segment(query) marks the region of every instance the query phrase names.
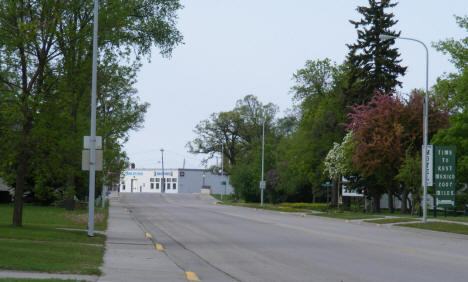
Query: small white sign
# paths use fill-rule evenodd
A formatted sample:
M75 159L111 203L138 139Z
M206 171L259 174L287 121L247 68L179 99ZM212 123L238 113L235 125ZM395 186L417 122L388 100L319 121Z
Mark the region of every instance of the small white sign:
M84 149L86 150L82 150L82 170L89 171L90 169L90 150ZM101 150L96 150L95 159L95 170L98 171L102 171L103 167L103 151Z
M423 144L422 149L422 185L423 187L425 182L427 186L433 186L433 145L428 145L424 146Z
M91 149L91 137L89 136L84 136L84 149ZM96 136L96 149L102 149L102 137L100 136Z
M260 189L265 189L266 187L266 181L260 181Z

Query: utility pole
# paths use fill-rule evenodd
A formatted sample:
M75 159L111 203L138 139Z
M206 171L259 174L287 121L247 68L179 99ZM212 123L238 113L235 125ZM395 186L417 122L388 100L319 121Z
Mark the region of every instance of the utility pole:
M222 143L221 161L221 174L223 180L223 165L224 147L224 143ZM224 180L225 189L224 194L226 194L226 182L224 179L223 182ZM221 193L221 200L223 200L223 193Z
M263 207L264 203L264 190L266 187L265 188L264 173L264 141L265 125L265 121L263 121L262 128L262 164L261 183L261 207Z
M162 169L162 182L161 193L164 193L165 189L165 181L164 166L163 155L164 149L162 148L160 149L161 153L161 155L162 161L161 159Z
M93 237L94 235L94 208L95 186L95 176L96 146L96 101L97 93L96 95L97 75L97 43L98 23L98 0L94 0L94 15L93 42L92 72L91 111L91 123L90 146L90 157L89 174L88 217L88 236Z
M412 41L416 42L420 44L425 48L426 54L426 90L424 98L423 119L423 156L427 155L426 154L426 151L429 145L428 142L428 114L429 108L428 109L429 98L428 87L429 65L429 54L427 46L421 41L413 38L401 37L390 35L380 34L379 38L383 40L394 39L400 39ZM425 162L423 157L422 163L422 170L423 192L423 223L427 223L427 191L428 183L433 182L427 178L432 176L432 172L428 176L428 170L427 163Z

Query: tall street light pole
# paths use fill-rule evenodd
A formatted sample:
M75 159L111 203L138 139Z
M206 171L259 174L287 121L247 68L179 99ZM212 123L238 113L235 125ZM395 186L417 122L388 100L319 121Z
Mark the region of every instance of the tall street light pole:
M224 143L222 143L221 161L221 174L222 178L221 176L222 181L225 181L223 177L224 173L223 175L223 164L224 148ZM226 182L224 182L225 184L225 189L224 194L226 194ZM223 200L223 193L221 193L221 200Z
M380 34L379 38L383 40L394 39L400 39L414 41L419 43L425 47L426 53L426 87L424 103L423 118L423 150L425 150L428 144L428 85L429 63L428 47L421 41L416 39L403 37L399 37L388 35ZM427 221L427 205L426 201L427 195L427 182L428 184L427 174L426 162L423 162L422 170L423 178L423 185L424 189L423 196L423 222L426 223Z
M97 68L97 51L98 15L98 0L94 0L94 12L93 45L92 70L91 112L91 122L90 145L90 153L89 176L89 184L88 207L88 236L93 237L94 235L94 208L95 186L95 176L96 144L96 110Z
M263 207L264 203L264 199L263 201L264 195L265 184L264 179L264 141L265 125L265 121L263 121L262 128L262 165L261 182L261 206Z
M161 157L162 171L161 193L164 193L166 187L165 186L165 181L164 166L163 155L164 149L162 148L160 149L161 153Z

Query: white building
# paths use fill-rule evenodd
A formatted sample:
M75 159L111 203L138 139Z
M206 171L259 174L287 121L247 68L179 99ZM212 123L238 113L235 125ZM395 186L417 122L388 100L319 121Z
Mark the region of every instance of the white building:
M123 172L121 176L119 187L119 191L123 193L172 193L200 193L201 188L210 189L212 194L229 194L233 193L233 189L229 182L229 177L225 175L222 176L202 169L164 169L164 177L162 169L130 169Z

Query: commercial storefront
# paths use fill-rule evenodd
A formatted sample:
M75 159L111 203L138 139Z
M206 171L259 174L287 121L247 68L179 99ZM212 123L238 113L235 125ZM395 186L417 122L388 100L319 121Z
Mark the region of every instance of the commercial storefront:
M164 173L161 169L129 169L122 173L119 186L119 191L123 193L166 193L170 194L181 193L200 193L202 188L209 189L212 194L231 194L234 190L229 184L229 177L201 169L164 169Z

